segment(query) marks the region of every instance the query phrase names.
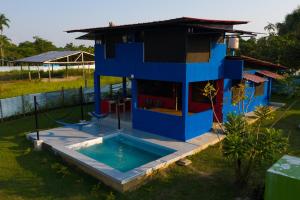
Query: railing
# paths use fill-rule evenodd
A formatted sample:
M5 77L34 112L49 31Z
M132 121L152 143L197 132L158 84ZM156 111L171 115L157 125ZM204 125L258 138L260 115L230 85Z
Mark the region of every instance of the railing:
M67 89L67 91L63 88L59 91L48 92L42 93L30 94L8 98L0 99L0 122L7 118L11 118L12 117L25 115L34 112L34 97L35 95L39 104L39 110L48 110L66 107L67 106L74 106L80 104L80 88L72 89ZM119 84L107 85L101 88L101 92L102 98L105 98L113 95L111 94L122 89L122 83L117 83ZM83 88L83 98L85 104L92 103L94 102L94 88ZM129 89L131 86L130 82L127 82L127 88Z

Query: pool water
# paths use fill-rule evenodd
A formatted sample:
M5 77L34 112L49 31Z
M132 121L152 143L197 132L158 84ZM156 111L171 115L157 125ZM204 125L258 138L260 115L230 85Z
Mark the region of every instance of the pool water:
M117 135L106 138L103 139L103 143L97 144L82 148L76 150L76 151L94 159L107 165L122 172L126 172L137 167L138 167L172 153L176 151L175 150L151 143L142 140L131 136L126 136L123 134L117 134Z

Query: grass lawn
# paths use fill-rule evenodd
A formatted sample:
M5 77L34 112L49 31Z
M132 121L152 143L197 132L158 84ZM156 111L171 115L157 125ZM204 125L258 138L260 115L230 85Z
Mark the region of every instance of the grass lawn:
M71 77L67 80L68 79L54 79L50 82L46 81L39 81L35 80L31 81L25 80L3 81L0 81L0 98L5 98L17 96L25 94L45 92L53 91L57 91L62 89L63 86L65 90L66 89L75 88L79 88L80 86L84 86L84 79L81 77ZM121 82L121 78L111 77L105 77L101 78L101 86L108 84L118 83ZM86 80L88 80L87 85L89 87L93 87L93 80L91 77Z
M272 164L267 162L264 167L257 170L253 176L249 187L239 192L233 181L233 170L227 160L223 158L218 144L190 157L192 164L187 167L181 167L174 164L168 168L153 174L150 181L136 191L123 194L118 193L91 177L74 168L64 164L60 159L49 152L44 151L38 152L32 150L32 144L25 139L25 133L29 131L33 130L34 124L33 117L29 116L24 118L0 123L0 199L108 199L206 199L218 199L222 200L231 199L238 196L253 196L260 191L254 189L262 185L266 169ZM300 123L300 101L294 105L276 125L279 128L284 129L286 134L290 137L290 144L289 154L293 155L300 156L300 135L297 127ZM71 110L76 109L76 114L72 115L72 120L79 120L79 108L64 108L66 109L52 111L50 114L58 118ZM41 114L41 128L49 128L57 125L46 118ZM276 119L283 113L283 109L276 112ZM286 100L287 104L294 100ZM93 106L89 106L87 110L91 110Z

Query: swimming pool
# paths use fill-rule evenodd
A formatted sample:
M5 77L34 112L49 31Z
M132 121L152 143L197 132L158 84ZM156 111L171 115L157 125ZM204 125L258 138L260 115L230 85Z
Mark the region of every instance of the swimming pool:
M89 157L100 162L105 164L121 172L126 172L163 157L175 152L175 150L161 146L159 145L144 141L135 137L127 135L121 133L117 133L103 138L102 143L95 144L90 146L87 146L76 149L76 151Z

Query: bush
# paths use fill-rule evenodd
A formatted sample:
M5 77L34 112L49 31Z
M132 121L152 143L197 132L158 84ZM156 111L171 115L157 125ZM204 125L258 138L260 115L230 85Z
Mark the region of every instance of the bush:
M279 130L272 128L265 128L261 126L264 121L272 118L270 110L268 107L258 107L255 112L256 116L258 119L257 123L251 125L247 123L245 117L241 115L231 114L228 115L228 120L225 124L225 134L227 135L224 140L222 148L224 156L230 160L234 166L235 170L236 182L239 186L243 186L247 184L252 172L254 168L260 165L265 161L274 160L278 154L284 153L287 149L288 143L288 138L284 137L281 130Z

